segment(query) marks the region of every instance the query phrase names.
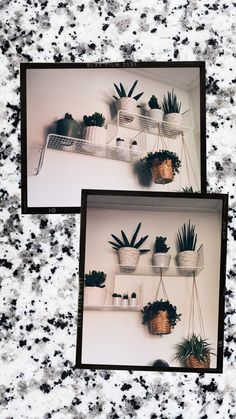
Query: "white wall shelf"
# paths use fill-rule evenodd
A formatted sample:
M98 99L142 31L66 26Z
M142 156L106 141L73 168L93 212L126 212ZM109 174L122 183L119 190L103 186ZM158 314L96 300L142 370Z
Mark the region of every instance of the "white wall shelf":
M129 306L125 307L121 305L117 306L113 305L95 306L89 305L85 305L84 308L84 310L91 311L114 311L133 312L137 312L141 311L142 307L140 305L134 306Z

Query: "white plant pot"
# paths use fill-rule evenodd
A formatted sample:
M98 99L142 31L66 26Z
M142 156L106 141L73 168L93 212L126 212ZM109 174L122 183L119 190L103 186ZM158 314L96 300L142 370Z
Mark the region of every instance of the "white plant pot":
M163 111L160 109L150 109L148 112L148 116L151 118L156 119L157 122L162 122L163 118Z
M139 154L138 149L138 145L136 144L131 144L130 147L131 156L133 156L133 157L138 155Z
M130 306L137 306L138 302L137 303L137 298L130 298L129 302Z
M122 299L122 306L124 307L128 307L128 301L129 303L128 299Z
M121 266L121 271L126 272L130 272L135 271L138 263L140 254L139 250L132 247L123 247L118 250L119 263Z
M154 254L153 255L153 264L155 267L168 268L170 263L171 257L172 256L168 253L156 253Z
M116 154L118 158L119 159L123 161L129 161L130 159L130 151L126 146L125 142L123 141L117 141L116 139L116 145L117 149L116 150Z
M199 255L197 251L184 251L177 254L177 262L179 267L181 267L180 271L182 275L187 275L191 273L196 271L192 268L196 268L198 265L198 261ZM181 269L183 268L188 268L186 269Z
M104 127L90 126L88 127L86 127L85 140L88 141L93 142L100 145L105 145L106 139L106 130Z
M106 292L105 288L93 287L85 287L84 290L84 301L85 305L94 306L103 306L105 303L106 296Z
M128 97L124 97L119 99L118 99L116 103L117 105L117 110L120 110L125 111L129 113L136 113L137 107L137 102L135 99Z
M164 115L163 120L163 121L167 123L166 125L163 125L162 129L162 133L165 137L165 135L169 137L175 137L179 134L181 129L182 129L183 119L182 115L179 113L172 113Z
M112 305L116 306L120 306L121 305L121 301L122 301L121 297L112 297Z

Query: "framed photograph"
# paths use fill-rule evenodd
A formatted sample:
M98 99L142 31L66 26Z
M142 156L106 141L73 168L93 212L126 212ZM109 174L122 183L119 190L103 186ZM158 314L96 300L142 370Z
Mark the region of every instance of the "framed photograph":
M97 368L158 371L201 372L223 373L224 298L225 284L228 195L221 194L145 192L82 190L80 250L80 282L78 324L77 355L76 366L80 368Z
M22 179L22 213L79 213L81 205L81 189L92 189L132 190L150 192L201 192L206 192L206 127L205 104L205 62L167 62L136 62L113 63L61 64L21 63Z

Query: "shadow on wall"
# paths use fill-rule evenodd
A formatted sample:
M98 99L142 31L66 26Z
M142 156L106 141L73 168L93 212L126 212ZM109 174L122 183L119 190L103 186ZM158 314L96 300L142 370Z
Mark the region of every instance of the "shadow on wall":
M150 171L145 170L145 166L144 165L141 161L138 161L134 163L133 168L133 172L136 176L137 175L140 186L151 187L152 183L152 176Z

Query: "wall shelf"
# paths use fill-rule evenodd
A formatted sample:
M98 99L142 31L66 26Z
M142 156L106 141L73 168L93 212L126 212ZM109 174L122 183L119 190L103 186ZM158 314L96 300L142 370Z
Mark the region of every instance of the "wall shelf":
M114 311L133 312L138 312L142 309L140 305L135 306L131 306L123 307L121 304L120 306L110 305L99 306L85 305L84 308L84 310L89 311Z
M135 271L133 266L125 266L125 268L120 265L116 265L113 269L113 275L120 275L143 276L160 276L160 275L168 277L178 277L182 276L187 277L192 277L193 275L197 276L202 271L204 267L200 266L191 268L182 267L178 266L171 266L167 268L160 267L156 266L137 266Z

